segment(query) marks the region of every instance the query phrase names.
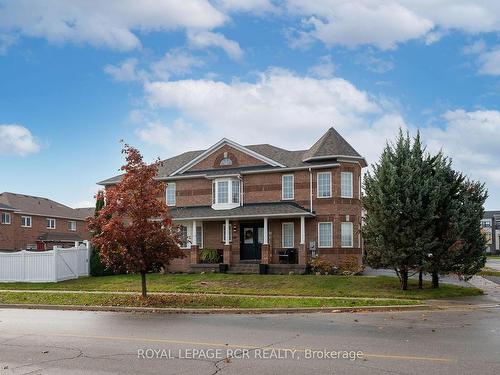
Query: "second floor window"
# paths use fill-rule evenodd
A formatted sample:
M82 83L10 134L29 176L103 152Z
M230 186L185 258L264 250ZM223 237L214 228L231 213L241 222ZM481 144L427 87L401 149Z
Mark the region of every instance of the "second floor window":
M170 183L168 183L166 191L166 202L168 206L175 206L176 204L176 184L172 182Z
M341 197L346 198L352 198L353 196L353 176L352 172L341 172Z
M282 198L283 200L290 199L294 199L294 175L283 175L282 178Z
M76 231L77 229L77 225L76 221L72 220L69 220L68 223L68 230L71 231Z
M328 198L332 196L331 185L331 172L321 172L317 173L317 197L320 198Z
M56 227L56 220L52 218L47 218L47 224L46 228L49 229L55 229Z
M491 222L492 221L488 219L484 219L482 220L481 221L481 227L486 228L490 228L492 226Z
M212 201L214 209L219 209L232 208L237 207L240 203L240 198L241 184L239 179L225 178L223 179L217 179L213 181L212 186Z
M1 212L1 224L11 224L11 217L10 213Z
M32 218L29 216L21 216L21 227L32 227Z

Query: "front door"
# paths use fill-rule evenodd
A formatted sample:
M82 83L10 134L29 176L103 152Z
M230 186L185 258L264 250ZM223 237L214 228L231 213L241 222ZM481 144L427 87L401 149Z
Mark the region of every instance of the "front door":
M240 260L261 260L261 247L263 240L263 225L259 224L250 224L242 223L240 226Z

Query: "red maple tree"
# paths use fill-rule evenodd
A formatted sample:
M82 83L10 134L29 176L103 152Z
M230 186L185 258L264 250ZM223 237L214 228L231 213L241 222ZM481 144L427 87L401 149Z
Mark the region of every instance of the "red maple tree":
M165 202L159 199L165 192L166 184L155 180L159 164L159 160L152 164L148 165L144 162L141 153L136 149L126 144L121 152L126 155L126 164L120 168L125 172L122 180L105 191L105 206L101 209L96 217L88 219L89 227L94 234L91 243L100 249L101 261L108 267L115 269L124 269L132 273L141 273L142 296L147 297L146 273L159 270L163 266L169 263L171 259L184 256L178 245L181 241L180 233L177 227L173 225L168 213L168 208Z

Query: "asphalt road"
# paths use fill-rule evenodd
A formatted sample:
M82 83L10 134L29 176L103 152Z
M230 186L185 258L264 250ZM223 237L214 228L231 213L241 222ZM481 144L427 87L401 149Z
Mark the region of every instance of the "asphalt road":
M500 374L500 368L500 308L484 307L473 311L461 308L451 311L338 314L264 315L165 315L122 313L4 309L0 313L0 374L216 374L386 374ZM317 350L316 357L332 351L359 359L306 359L306 355L313 356L308 350ZM232 352L233 358L225 359Z

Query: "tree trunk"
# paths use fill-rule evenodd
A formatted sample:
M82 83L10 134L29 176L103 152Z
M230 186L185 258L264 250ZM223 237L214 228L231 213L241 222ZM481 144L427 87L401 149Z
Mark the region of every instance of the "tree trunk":
M400 281L401 289L403 290L407 290L408 288L408 270L406 269L402 269L400 272Z
M423 289L423 272L422 268L420 268L419 273L418 283L418 287L419 289Z
M433 271L432 274L432 288L439 288L439 276L437 272L435 271Z
M145 298L147 297L146 278L146 273L145 271L141 271L141 275L142 293L142 297Z

